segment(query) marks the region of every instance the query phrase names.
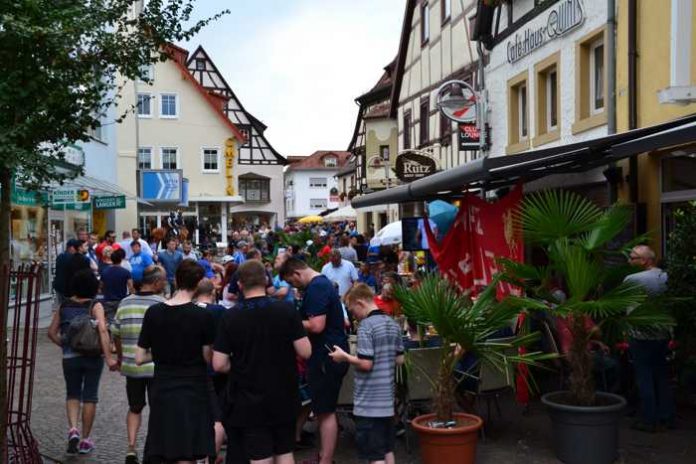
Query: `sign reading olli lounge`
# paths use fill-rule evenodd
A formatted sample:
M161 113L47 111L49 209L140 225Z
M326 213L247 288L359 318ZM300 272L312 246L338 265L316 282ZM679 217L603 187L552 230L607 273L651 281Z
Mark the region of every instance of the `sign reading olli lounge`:
M512 39L507 42L507 59L509 63L513 63L523 58L538 49L551 40L559 38L582 24L585 18L585 10L582 0L563 0L549 10L545 23L541 26L528 28L520 33L516 33Z
M408 152L401 153L396 159L396 164L395 168L396 176L403 182L407 183L434 174L437 170L437 165L434 159L428 156L414 152L406 151Z

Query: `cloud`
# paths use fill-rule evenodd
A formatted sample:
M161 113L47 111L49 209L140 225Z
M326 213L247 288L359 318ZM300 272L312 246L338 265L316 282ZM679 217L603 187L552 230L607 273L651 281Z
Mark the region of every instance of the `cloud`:
M357 109L354 99L372 87L381 76L383 69L397 54L404 2L400 0L309 0L298 3L298 7L274 16L272 12L264 11L265 18L250 34L248 24L241 33L234 34L234 22L243 22L246 18L224 19L216 30L223 26L230 31L230 39L216 37L225 44L224 48L203 43L248 111L264 121L269 127L267 134L272 144L284 155L305 155L319 149L346 149L352 135Z

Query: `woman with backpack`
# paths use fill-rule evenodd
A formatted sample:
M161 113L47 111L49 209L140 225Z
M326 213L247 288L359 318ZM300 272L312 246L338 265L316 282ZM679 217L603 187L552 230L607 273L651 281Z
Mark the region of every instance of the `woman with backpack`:
M48 338L63 349L63 370L67 394L66 407L69 426L67 454L87 454L94 450L94 444L90 436L96 413L99 383L105 360L111 370L118 370L118 361L111 355L109 334L102 305L95 300L99 287L99 282L90 269L86 268L75 273L71 279L72 296L62 304L54 314L48 330ZM82 435L77 427L82 402Z

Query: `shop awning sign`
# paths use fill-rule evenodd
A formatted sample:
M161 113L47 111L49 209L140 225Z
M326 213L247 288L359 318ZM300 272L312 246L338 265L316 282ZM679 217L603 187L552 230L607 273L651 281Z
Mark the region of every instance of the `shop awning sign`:
M469 83L459 80L451 80L442 84L438 89L436 93L436 105L443 115L450 120L459 123L477 122L478 118L478 109L479 97L477 93Z
M94 208L98 210L119 209L124 209L126 206L126 200L125 195L120 195L116 196L102 196L94 198Z
M88 189L70 188L56 188L51 191L51 202L53 206L79 203L81 204L90 202L90 193Z
M396 159L396 165L395 169L396 175L401 181L407 183L428 176L437 172L437 163L432 157L424 155L421 152L407 151L398 155Z
M178 203L182 200L183 186L182 171L178 170L141 170L141 198L146 201L153 202L173 202Z

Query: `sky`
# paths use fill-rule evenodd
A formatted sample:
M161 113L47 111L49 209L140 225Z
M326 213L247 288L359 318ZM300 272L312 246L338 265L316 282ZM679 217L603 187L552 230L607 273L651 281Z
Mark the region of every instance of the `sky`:
M405 0L197 0L194 19L202 19L227 8L232 12L208 26L189 42L180 44L192 52L199 44L203 46L247 110L267 125L266 135L270 143L284 156L308 155L317 150L346 150L352 136L358 109L354 99L369 90L380 78L384 67L397 55Z

